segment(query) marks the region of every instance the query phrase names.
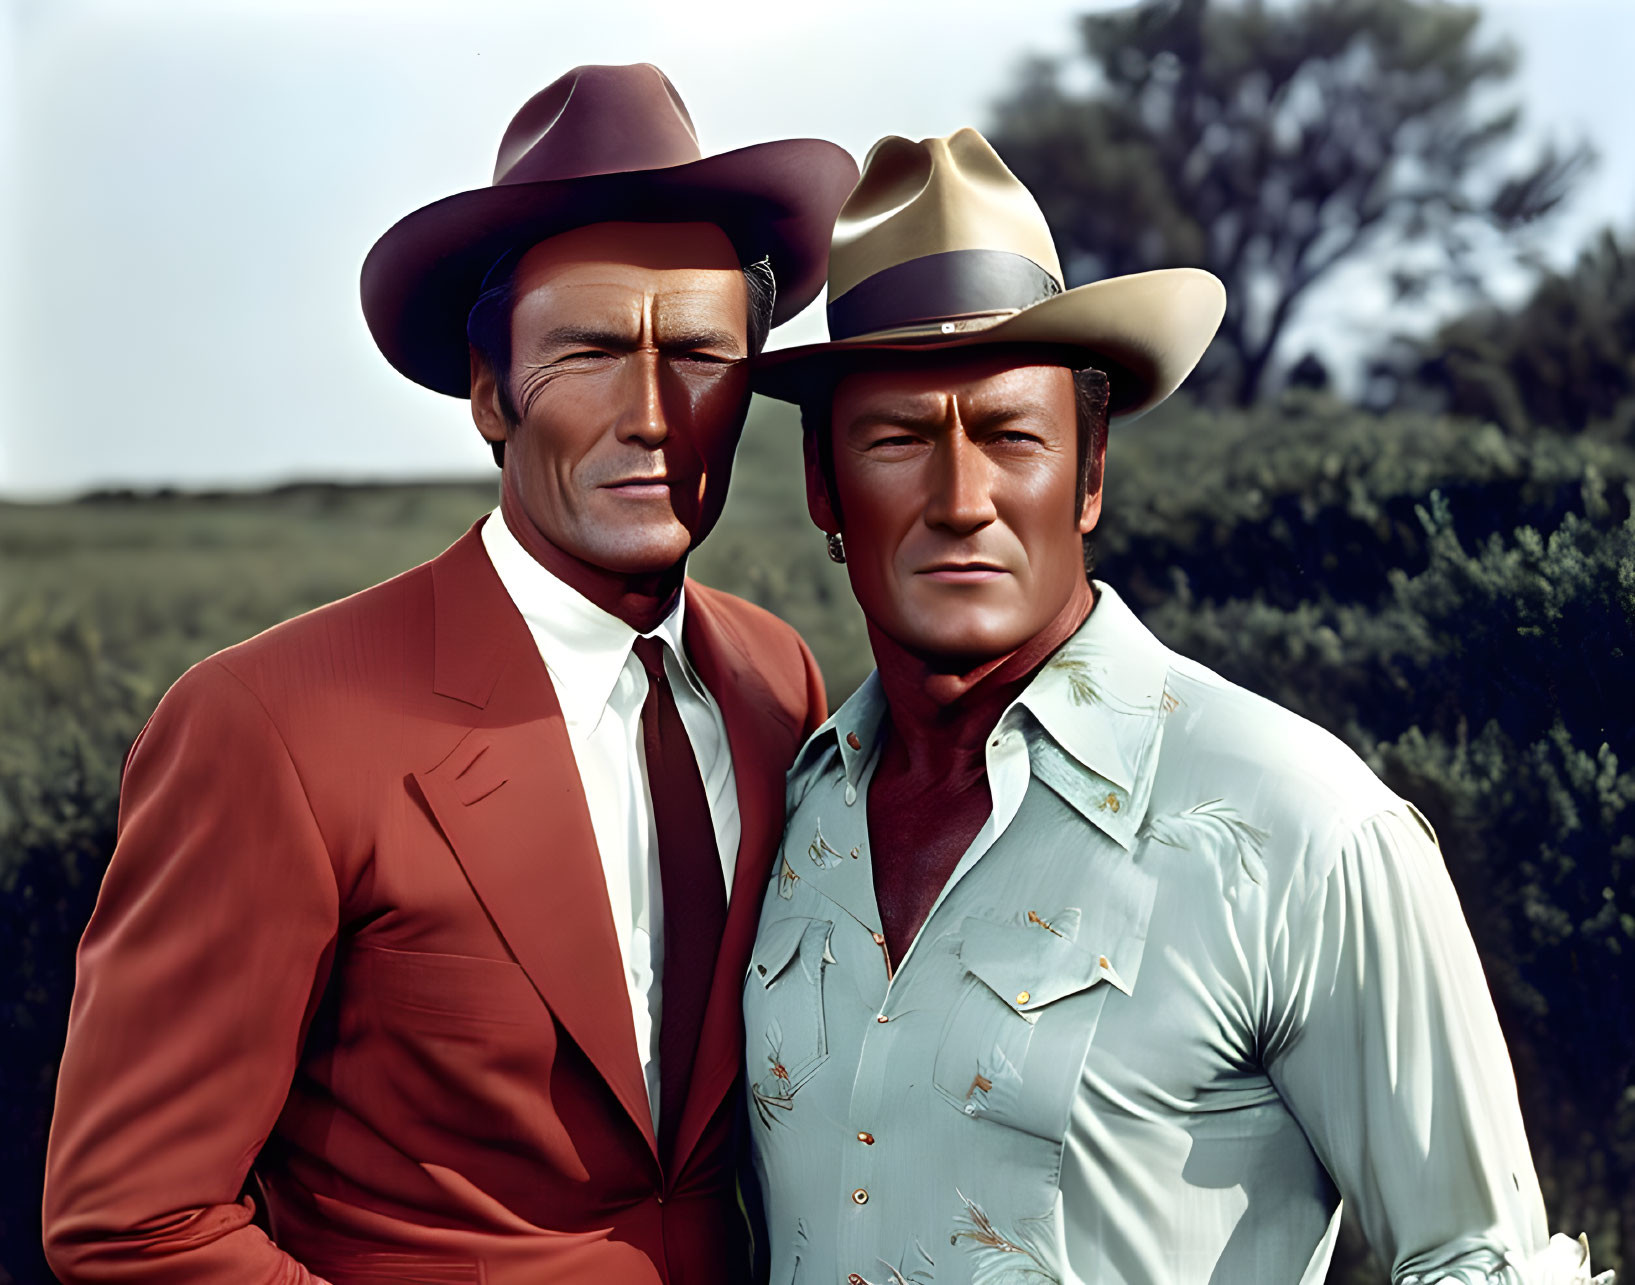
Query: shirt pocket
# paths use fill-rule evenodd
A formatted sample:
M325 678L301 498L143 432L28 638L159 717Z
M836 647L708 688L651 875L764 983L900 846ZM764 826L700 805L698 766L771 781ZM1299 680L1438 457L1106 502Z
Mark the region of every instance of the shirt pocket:
M824 1006L824 972L833 958L828 947L833 921L806 917L786 917L763 925L758 936L745 983L746 1049L749 1082L757 1111L766 1119L770 1111L791 1110L796 1092L829 1056Z
M1079 1076L1101 1009L1112 989L1126 990L1109 959L1040 927L967 919L961 927L957 950L958 990L944 1022L935 1057L932 1080L937 1092L965 1116L1001 1123L1055 1142L1064 1136Z

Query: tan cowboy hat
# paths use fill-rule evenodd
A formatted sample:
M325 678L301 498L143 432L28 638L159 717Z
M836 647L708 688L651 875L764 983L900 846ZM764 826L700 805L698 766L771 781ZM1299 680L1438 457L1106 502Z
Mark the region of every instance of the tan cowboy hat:
M754 390L795 403L823 392L846 367L846 359L867 351L937 351L981 344L1037 344L1072 348L1110 377L1110 415L1130 417L1150 409L1173 392L1202 356L1225 314L1225 289L1214 275L1196 268L1173 268L1109 278L1066 291L1051 233L1038 204L980 133L968 127L946 137L914 141L890 135L870 150L859 182L843 205L830 243L827 317L831 342L767 352L754 364Z
M492 185L445 198L406 215L377 241L362 266L361 287L364 315L380 350L400 372L428 388L462 398L470 395L466 320L488 270L508 251L586 224L606 221L715 223L726 232L745 265L768 257L776 281L773 325L791 318L817 295L826 274L828 239L836 213L858 175L854 159L837 145L812 138L769 142L704 158L689 114L670 80L654 65L576 67L531 98L513 118L501 141Z

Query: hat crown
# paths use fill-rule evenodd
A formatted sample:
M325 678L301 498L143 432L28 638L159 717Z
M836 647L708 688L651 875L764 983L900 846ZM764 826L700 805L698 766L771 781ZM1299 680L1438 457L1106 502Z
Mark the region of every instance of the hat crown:
M979 132L966 127L948 136L914 141L896 136L883 137L868 153L860 181L842 208L831 242L829 300L836 300L867 279L911 261L951 252L984 251L1023 256L1062 285L1062 272L1048 224L1035 199Z
M580 178L598 175L667 168L699 160L702 156L692 120L673 84L657 67L647 63L627 65L585 65L570 70L528 100L509 123L499 147L493 180L496 185Z

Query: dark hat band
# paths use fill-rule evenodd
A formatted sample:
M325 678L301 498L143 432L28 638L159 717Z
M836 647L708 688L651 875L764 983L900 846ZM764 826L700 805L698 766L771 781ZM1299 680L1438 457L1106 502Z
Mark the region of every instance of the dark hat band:
M830 340L841 341L861 335L976 314L1013 312L1024 309L1062 292L1061 282L1029 258L1013 252L975 249L944 252L902 262L866 278L826 306Z

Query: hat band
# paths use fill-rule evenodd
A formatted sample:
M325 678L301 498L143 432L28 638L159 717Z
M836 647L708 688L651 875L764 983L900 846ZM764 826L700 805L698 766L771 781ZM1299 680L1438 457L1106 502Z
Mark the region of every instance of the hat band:
M830 340L844 340L865 334L975 314L1019 311L1062 292L1060 281L1024 255L998 250L970 249L937 253L899 263L866 278L826 306Z

